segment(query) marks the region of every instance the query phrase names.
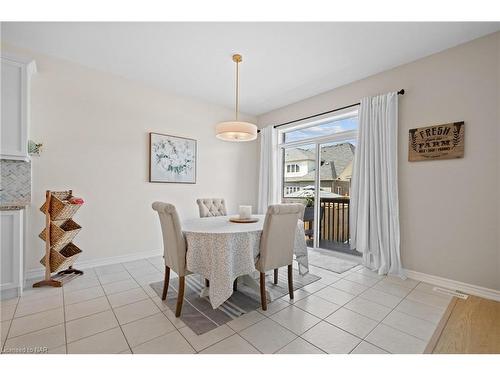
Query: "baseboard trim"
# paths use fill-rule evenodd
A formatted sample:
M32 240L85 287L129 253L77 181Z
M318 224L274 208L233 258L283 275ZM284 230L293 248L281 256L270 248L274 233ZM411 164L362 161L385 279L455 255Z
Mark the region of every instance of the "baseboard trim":
M484 287L462 282L441 277L427 274L421 272L410 270L405 270L406 274L409 278L424 282L438 286L462 292L480 297L497 301L500 301L500 291Z
M163 250L152 250L154 251L141 252L111 257L101 258L93 260L81 261L76 261L74 265L75 268L85 270L85 269L127 262L163 255ZM27 270L26 279L44 278L44 267Z

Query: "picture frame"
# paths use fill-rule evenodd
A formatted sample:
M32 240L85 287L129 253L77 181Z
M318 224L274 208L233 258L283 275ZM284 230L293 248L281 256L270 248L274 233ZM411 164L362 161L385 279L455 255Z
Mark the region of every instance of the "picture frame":
M151 132L149 134L149 182L156 183L178 183L195 184L197 175L197 140L194 139L159 133Z
M409 129L408 152L408 161L413 162L417 161L436 160L464 158L465 134L465 121L456 122L443 124L417 128Z

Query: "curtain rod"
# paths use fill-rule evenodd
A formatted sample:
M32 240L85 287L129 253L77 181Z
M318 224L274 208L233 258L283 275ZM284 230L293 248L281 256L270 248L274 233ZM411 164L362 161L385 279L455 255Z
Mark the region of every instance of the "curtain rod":
M320 113L305 117L291 121L272 126L276 128L294 123L305 120L320 116L331 113L346 109L360 105L360 102L334 109ZM397 92L398 95L404 95L406 90L402 89Z

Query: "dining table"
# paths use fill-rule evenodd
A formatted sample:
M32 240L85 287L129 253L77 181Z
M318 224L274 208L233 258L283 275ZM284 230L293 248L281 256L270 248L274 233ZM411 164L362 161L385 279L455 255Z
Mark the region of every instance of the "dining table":
M200 275L209 281L209 285L202 292L202 296L208 296L212 307L215 309L225 302L233 293L233 283L238 277L240 282L258 291L258 284L255 280L255 275L258 274L255 264L260 252L260 240L266 215L253 215L257 222L247 223L236 223L229 220L231 216L219 216L189 219L182 222L182 229L187 243L186 260L186 267L191 272ZM295 236L293 253L298 265L299 275L305 275L309 272L308 263L307 248L302 220L298 220Z

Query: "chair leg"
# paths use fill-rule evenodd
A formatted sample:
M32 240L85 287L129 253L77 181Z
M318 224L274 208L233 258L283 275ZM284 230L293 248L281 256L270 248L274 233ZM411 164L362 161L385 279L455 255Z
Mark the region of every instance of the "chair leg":
M233 291L237 291L237 279L235 279L233 283Z
M293 288L293 268L291 264L289 265L288 266L288 283L289 293L290 299L294 299Z
M276 269L278 268L274 269L274 284L277 285L278 283L278 269Z
M168 288L169 284L170 268L167 266L165 266L165 275L163 291L162 296L162 300L165 300L167 296Z
M262 310L265 311L267 310L267 302L265 284L265 273L260 272L260 286L261 302Z
M182 306L184 297L185 277L184 276L180 276L179 279L179 284L177 301L176 310L175 316L178 317L181 315Z

